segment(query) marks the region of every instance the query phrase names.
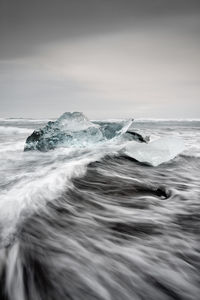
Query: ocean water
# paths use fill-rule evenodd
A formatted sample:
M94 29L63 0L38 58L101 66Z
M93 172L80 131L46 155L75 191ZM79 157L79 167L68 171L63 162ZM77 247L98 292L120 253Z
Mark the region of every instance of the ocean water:
M191 120L187 121L139 120L134 122L133 129L152 140L165 137L182 137L186 149L175 158L156 167L141 163L121 154L119 144L113 142L97 144L83 148L60 148L47 152L31 151L27 152L23 151L26 138L36 129L44 125L48 120L18 119L0 119L0 299L7 300L146 300L169 300L173 299L196 300L200 297L200 150L200 121Z

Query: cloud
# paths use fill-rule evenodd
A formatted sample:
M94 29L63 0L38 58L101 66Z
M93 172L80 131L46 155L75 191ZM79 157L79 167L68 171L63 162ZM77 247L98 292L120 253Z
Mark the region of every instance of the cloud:
M115 1L119 8L114 8L112 18L111 11L113 1L97 1L97 7L101 6L99 15L94 6L90 7L98 17L95 23L94 16L88 20L84 19L91 13L87 12L89 0L85 2L83 13L79 11L83 4L78 1L70 5L68 14L64 11L60 21L55 15L59 15L60 6L53 12L52 1L44 14L43 3L38 18L38 23L35 19L38 9L34 8L26 28L19 33L18 14L17 12L13 22L18 24L18 29L12 28L10 23L7 29L7 33L11 31L11 38L8 34L4 54L0 51L0 92L1 116L56 117L64 111L82 110L92 118L119 117L199 117L199 99L200 93L198 80L200 63L199 59L200 43L199 30L200 24L199 11L194 12L194 5L191 4L191 10L187 14L182 1L182 13L175 13L181 1L175 0L175 12L171 13L171 5L168 11L165 5L156 7L159 13L155 16L155 6L149 1L151 9L148 13L148 6L140 5L146 1L132 1L137 8L136 12L130 10L132 2L127 1L127 5L120 5L120 1ZM22 9L22 26L29 17L23 13L28 9L25 4L26 9ZM65 22L64 18L71 12L72 16ZM80 20L73 19L73 15L80 16ZM68 21L71 26L64 33ZM109 29L107 33L102 29L104 25ZM46 24L39 34L40 25ZM59 35L54 39L54 29ZM53 18L51 24L50 19L51 13ZM44 28L48 34L44 36ZM120 19L118 25L117 15ZM16 32L16 38L12 39ZM130 16L134 17L133 22ZM107 3L109 7L107 12Z
M124 29L140 26L142 24L146 25L153 19L161 19L167 16L178 16L200 12L200 0L194 0L123 0L85 0L83 1L77 0L19 0L15 1L11 0L0 0L0 59L13 59L20 58L34 54L41 45L66 40L70 41L74 40L99 35L99 34L112 33Z

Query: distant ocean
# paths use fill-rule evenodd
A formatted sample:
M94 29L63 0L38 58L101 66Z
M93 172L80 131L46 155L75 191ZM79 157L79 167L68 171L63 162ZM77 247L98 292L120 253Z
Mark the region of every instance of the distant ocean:
M165 162L155 167L141 163L129 157L121 155L116 144L102 144L79 148L60 148L46 152L32 151L24 152L25 139L36 129L44 126L48 120L20 119L0 119L0 299L7 300L141 300L196 300L200 298L200 120L134 120L133 130L154 140L160 137L180 137L184 141L185 150L173 159Z

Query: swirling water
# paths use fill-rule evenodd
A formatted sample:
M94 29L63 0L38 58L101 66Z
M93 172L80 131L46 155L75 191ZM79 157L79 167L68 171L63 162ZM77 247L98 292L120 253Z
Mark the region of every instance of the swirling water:
M199 299L200 291L200 170L200 121L136 121L134 126L139 132L154 138L168 136L181 136L185 143L185 151L175 159L155 167L141 164L120 154L118 145L107 143L85 148L61 148L44 153L35 151L23 152L26 137L36 128L41 127L47 120L7 119L0 119L0 299L8 300L60 300L64 299L83 300L141 300Z

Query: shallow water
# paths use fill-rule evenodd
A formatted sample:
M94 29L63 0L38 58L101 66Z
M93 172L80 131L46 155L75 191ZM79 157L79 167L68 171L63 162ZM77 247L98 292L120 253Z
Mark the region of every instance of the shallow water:
M185 143L185 151L176 158L157 167L146 166L120 154L118 144L106 143L84 148L61 148L44 153L34 151L22 152L26 138L35 129L45 124L47 120L0 119L0 299L23 300L94 299L110 300L159 299L198 299L200 292L200 187L199 182L200 174L200 121L173 121L168 122L140 121L134 123L134 128L144 135L150 135L152 140L160 137L181 136Z

